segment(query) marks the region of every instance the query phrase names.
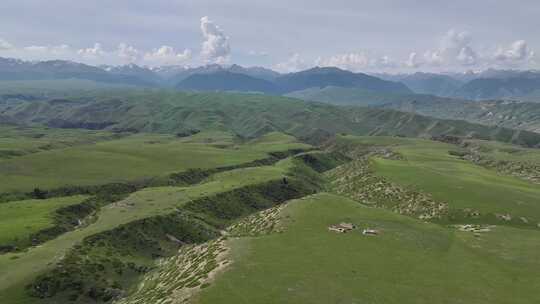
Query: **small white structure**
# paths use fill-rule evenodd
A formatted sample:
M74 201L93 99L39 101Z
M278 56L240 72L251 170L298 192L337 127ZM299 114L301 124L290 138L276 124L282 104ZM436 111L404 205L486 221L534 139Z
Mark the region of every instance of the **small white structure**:
M380 232L378 230L374 229L366 228L368 229L364 229L362 233L364 234L362 235L368 235L370 236L375 235L379 235Z
M341 224L332 225L327 228L331 231L342 233L345 233L352 230L356 228L357 227L353 224L349 223L339 223Z

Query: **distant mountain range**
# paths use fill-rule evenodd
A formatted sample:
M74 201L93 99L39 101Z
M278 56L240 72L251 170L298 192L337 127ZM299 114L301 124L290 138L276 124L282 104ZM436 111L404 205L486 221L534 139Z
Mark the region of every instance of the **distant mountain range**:
M244 67L237 65L224 66L215 64L192 68L181 66L143 67L132 64L121 66L92 66L80 63L59 60L32 62L14 59L0 58L0 80L42 80L75 79L89 80L101 83L151 87L166 87L192 91L221 91L254 92L276 95L292 94L301 95L307 90L312 93L327 88L339 99L336 88L359 90L365 95L369 92L376 95L385 94L426 94L447 97L475 100L504 99L540 102L540 71L490 70L479 72L444 74L425 73L403 74L371 74L355 73L333 67L318 67L294 73L283 74L261 67Z
M402 82L416 93L425 94L430 94L445 97L451 97L474 100L505 99L509 99L538 102L540 101L540 71L497 70L493 69L489 69L478 73L471 72L459 74L458 73L446 74L419 73L411 74L392 75L386 74L375 74L377 77L388 80Z
M505 77L480 78L472 80L464 85L453 94L453 96L458 97L476 100L495 99L516 99L536 101L540 101L540 72L530 71L523 71L525 72L510 73Z

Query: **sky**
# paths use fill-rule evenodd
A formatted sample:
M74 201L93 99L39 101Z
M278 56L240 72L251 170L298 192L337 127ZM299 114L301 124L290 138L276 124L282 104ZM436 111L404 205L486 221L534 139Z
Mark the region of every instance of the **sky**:
M540 33L540 0L501 1L497 0L379 0L375 1L359 0L145 0L0 0L0 56L32 60L65 59L96 65L104 64L117 65L133 63L148 66L175 65L196 66L211 63L269 67L286 73L316 66L335 66L353 71L403 73L420 71L441 72L455 72L493 68L516 69L539 69Z

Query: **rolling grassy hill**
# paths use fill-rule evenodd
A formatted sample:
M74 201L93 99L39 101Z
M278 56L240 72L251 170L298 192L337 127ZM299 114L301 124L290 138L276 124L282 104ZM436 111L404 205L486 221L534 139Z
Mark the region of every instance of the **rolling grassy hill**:
M477 238L472 233L425 223L384 210L369 208L342 197L329 194L321 194L307 198L290 202L281 213L284 232L256 237L233 238L229 240L231 265L197 296L194 303L267 303L269 298L282 303L430 303L434 301L440 303L472 302L477 303L530 303L539 299L534 291L540 283L533 272L540 266L534 257L540 232L499 227ZM355 223L359 228L349 233L343 234L328 231L327 226L342 222ZM377 236L365 236L360 232L365 228L379 229L382 233Z
M381 138L359 138L358 142L365 145L386 145L390 142L391 149L403 155L404 160L394 160L378 158L372 159L375 172L390 181L425 192L430 193L435 200L447 202L450 209L467 209L476 210L483 214L509 214L519 222L519 218L524 217L531 223L540 223L540 189L537 185L512 177L499 175L494 171L485 169L451 155L448 152L455 149L452 145L413 139L389 139ZM535 152L536 157L540 156L540 152ZM467 221L471 219L458 219Z
M268 153L293 149L308 149L309 145L298 143L294 138L281 134L269 134L253 143L235 143L231 134L216 132L203 132L187 138L180 138L174 135L138 134L129 136L57 149L52 149L0 160L0 192L27 192L35 188L46 189L79 185L92 185L139 180L161 176L194 168L203 169L240 164L268 157ZM19 149L28 145L28 140L22 137L11 141L12 148ZM51 131L74 136L79 132L81 137L89 134L100 133L85 131L65 131ZM48 144L48 137L37 139L37 143ZM51 140L50 145L56 144Z
M313 152L300 154L269 166L235 169L215 174L195 185L184 186L151 187L139 190L101 207L88 223L28 250L0 255L0 296L9 303L26 303L108 302L111 298L125 296L121 304L144 303L188 298L190 303L266 303L269 298L285 303L318 303L364 301L387 303L430 303L436 298L438 302L449 303L469 300L478 303L528 303L538 300L535 291L539 284L536 274L540 265L537 260L540 195L537 185L478 166L449 152L465 148L451 144L411 138L359 136L339 136L328 148L337 152ZM138 134L13 157L9 162L60 150L65 156L72 149L87 149L89 154L115 153L132 156L139 161L145 172L171 172L155 160L149 162L147 155L160 155L160 159L175 161L177 155L189 158L178 166L201 167L246 162L270 152L309 147L282 133L271 132L254 139L241 139L228 132L208 131L185 137L163 134ZM351 163L340 164L347 158L334 159L329 156L339 152L354 151L358 148L384 151L369 158L375 175L401 187L424 193L433 199L447 204L450 217L418 219L414 216L405 216L384 205L375 208L365 199L350 200L348 192L337 194L322 193L291 201L282 206L272 207L290 198L298 198L323 188L332 193L338 185L354 191L362 189L346 171L339 171ZM540 154L537 150L497 143L468 141L482 146L482 153L505 159L504 153L511 153L515 161L538 161ZM327 226L342 222L354 223L358 228L349 233L341 234L329 231ZM101 167L110 167L121 173L134 166L127 157ZM483 228L484 232L462 231L462 225L475 223ZM233 158L209 158L215 151L227 151ZM85 178L90 168L70 174L70 179ZM24 205L35 201L0 203L0 208ZM366 236L361 233L365 227L381 231L377 236ZM48 211L34 215L45 220L52 205L40 205ZM479 217L464 217L459 211L463 211L480 213ZM217 229L230 231L227 239L218 236ZM398 197L398 204L411 204L406 197ZM511 215L511 220L502 219L496 214ZM23 129L24 134L34 134L34 129ZM382 157L391 151L399 157ZM24 226L18 222L14 225L24 232ZM90 158L98 169L99 160ZM248 215L262 209L263 214ZM289 188L289 195L279 192ZM47 204L50 200L41 200L37 203ZM328 169L330 174L319 174Z
M14 101L0 105L0 115L25 124L43 124L51 127L72 128L103 129L113 131L153 132L174 134L194 130L217 130L231 132L241 137L254 138L267 133L276 131L290 134L299 138L310 138L315 139L339 133L346 133L358 135L395 135L415 137L419 136L428 137L444 134L482 138L535 146L540 143L540 135L523 131L517 132L509 129L477 125L462 121L436 119L418 115L390 110L355 107L340 107L326 104L305 102L295 99L262 95L217 93L195 94L156 90L148 91L111 91L78 97L44 101Z
M64 129L36 128L20 126L0 125L0 159L7 159L34 153L66 148L80 145L89 144L115 139L119 139L129 134L112 133L101 131L80 130Z
M372 204L363 200L352 201L343 197L324 193L290 202L281 212L278 231L256 236L233 238L226 242L231 251L228 256L229 266L195 296L194 303L212 303L218 300L223 303L264 303L267 298L277 299L282 303L329 303L338 302L407 303L443 303L469 302L480 303L531 303L539 300L534 291L540 284L534 274L540 265L534 257L540 235L537 225L540 194L537 185L481 168L449 154L454 145L420 140L383 137L346 137L338 138L344 144L362 148L387 148L398 153L403 159L373 157L371 165L376 174L403 187L426 193L435 200L447 202L450 210L478 211L479 215L464 217L452 217L448 220L417 220L378 208L367 208L362 204ZM354 223L357 229L345 234L328 231L328 226L341 222ZM514 159L537 159L540 155L539 151L520 151L524 152ZM360 234L363 228L377 229L381 233L375 237ZM473 223L484 229L476 232L464 230L464 225ZM338 184L349 183L354 177L338 174ZM484 216L488 213L510 215L511 220ZM381 189L381 200L392 189ZM500 144L483 143L491 147L501 148ZM484 153L501 153L497 148ZM413 203L402 197L404 205ZM361 187L347 187L354 192Z
M119 303L126 304L182 300L192 303L268 303L268 298L283 303L450 303L468 302L479 303L531 303L540 300L534 291L540 284L536 274L540 266L536 258L540 235L537 224L540 203L537 185L482 168L448 153L460 146L440 142L390 137L365 137L343 136L328 148L345 152L349 150L353 158L360 151L380 151L369 158L373 173L415 193L411 197L391 196L396 188L386 188L387 184L377 181L372 190L381 193L380 199L395 199L395 203L410 206L423 195L448 204L449 212L442 218L422 218L400 215L400 210L381 205L377 208L367 199L348 200L348 192L337 194L321 193L290 201L283 205L240 220L228 229L227 237L219 241L182 249L176 256L166 259L155 269L146 275L132 294ZM355 175L348 175L340 168L352 165L346 163L324 174L331 180L324 189L332 192L339 188L355 192L364 186L354 183ZM514 160L536 160L540 155L538 151L489 142L476 142L484 147L484 153L515 153ZM347 233L330 232L328 227L342 222L354 224L357 228ZM494 213L511 214L512 220L484 215ZM361 232L368 228L378 230L377 236L367 236ZM475 214L467 217L456 217L456 209ZM202 277L190 275L205 270L207 265L213 265ZM366 174L361 171L357 177L364 178Z

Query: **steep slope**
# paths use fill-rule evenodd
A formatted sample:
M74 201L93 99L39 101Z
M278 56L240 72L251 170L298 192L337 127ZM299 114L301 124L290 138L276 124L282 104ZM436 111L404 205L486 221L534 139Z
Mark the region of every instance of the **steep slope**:
M128 92L117 91L89 97L33 102L23 101L0 104L0 113L5 117L15 118L20 123L38 123L53 127L99 129L123 131L174 133L190 130L220 130L229 131L243 137L254 137L274 131L279 131L317 142L336 133L347 133L361 135L396 135L414 137L428 137L442 135L468 136L534 146L540 144L540 134L495 127L489 127L456 120L444 120L391 110L355 107L341 107L325 104L304 102L295 99L254 94L192 94L166 91Z
M317 67L309 70L284 75L276 78L275 82L282 90L285 93L312 88L321 88L331 86L363 89L367 90L391 93L412 93L412 91L403 84L394 82L386 81L375 77L360 73L355 73L336 68L328 67L323 68Z

